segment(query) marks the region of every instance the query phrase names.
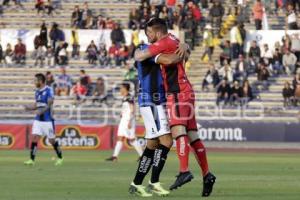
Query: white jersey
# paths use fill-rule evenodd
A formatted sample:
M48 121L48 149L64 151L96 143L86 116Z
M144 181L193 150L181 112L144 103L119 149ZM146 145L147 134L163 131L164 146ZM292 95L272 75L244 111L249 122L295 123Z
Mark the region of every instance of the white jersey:
M134 99L132 96L128 95L122 99L122 103L121 118L118 129L118 136L123 137L130 139L134 139L135 137L135 120L134 113L131 113L131 109L129 108L133 105L134 107ZM128 124L131 124L131 127L129 128L128 129Z

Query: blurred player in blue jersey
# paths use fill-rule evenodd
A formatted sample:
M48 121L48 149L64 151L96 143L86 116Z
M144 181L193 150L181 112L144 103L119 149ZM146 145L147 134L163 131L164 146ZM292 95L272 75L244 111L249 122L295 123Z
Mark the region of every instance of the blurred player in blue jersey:
M52 112L52 108L54 100L53 90L45 84L46 79L44 75L40 73L35 75L35 84L36 88L35 97L35 103L31 105L26 105L25 108L26 111L35 111L36 115L32 128L32 139L30 155L30 159L24 162L25 165L35 165L35 158L37 150L38 141L39 141L41 137L46 136L53 147L56 153L58 158L55 163L55 166L62 165L63 161L62 154L61 150L57 141L55 141L55 135L54 120Z
M130 186L129 191L131 193L143 197L150 197L154 193L160 196L165 196L170 193L162 187L159 181L160 174L163 168L167 158L167 155L171 147L173 142L168 121L168 119L164 105L166 101L162 75L161 74L160 65L155 63L154 59L150 58L142 62L136 62L136 66L138 70L139 88L138 103L139 101L140 112L143 119L146 131L145 137L147 140L147 145L139 162L138 168L134 179ZM144 178L152 167L152 173L147 191L142 185ZM143 49L148 48L147 45L142 45L138 48Z

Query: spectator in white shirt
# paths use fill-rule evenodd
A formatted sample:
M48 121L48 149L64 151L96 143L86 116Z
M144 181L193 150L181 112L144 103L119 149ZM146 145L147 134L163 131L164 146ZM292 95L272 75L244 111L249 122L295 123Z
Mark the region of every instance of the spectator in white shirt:
M226 78L230 84L233 80L233 71L229 64L227 63L223 66L225 67L220 68L219 71L219 75L224 79Z
M295 12L294 7L292 4L289 4L287 7L287 18L286 20L288 27L289 30L298 30L297 20L297 16Z
M297 59L295 55L296 54L291 53L290 50L286 49L286 51L284 55L283 56L283 65L287 74L290 75L295 73L295 69L297 61Z

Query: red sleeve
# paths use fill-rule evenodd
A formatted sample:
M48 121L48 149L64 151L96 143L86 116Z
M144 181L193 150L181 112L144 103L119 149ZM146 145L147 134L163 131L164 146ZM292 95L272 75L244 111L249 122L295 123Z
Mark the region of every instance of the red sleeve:
M164 52L167 48L168 45L165 44L168 44L164 41L158 41L153 44L149 45L148 49L152 56L155 56L159 54Z

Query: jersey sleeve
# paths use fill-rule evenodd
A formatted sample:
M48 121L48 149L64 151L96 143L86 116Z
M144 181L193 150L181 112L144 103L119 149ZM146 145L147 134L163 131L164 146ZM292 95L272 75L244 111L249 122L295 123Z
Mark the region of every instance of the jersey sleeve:
M49 88L48 93L48 99L54 99L54 93L52 88Z

